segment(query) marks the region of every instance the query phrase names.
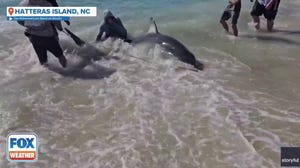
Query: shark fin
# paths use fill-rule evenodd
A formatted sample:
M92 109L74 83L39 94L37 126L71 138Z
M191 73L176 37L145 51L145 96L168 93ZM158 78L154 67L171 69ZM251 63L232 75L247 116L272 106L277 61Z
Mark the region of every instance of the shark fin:
M155 20L154 21L153 17L150 18L151 23L150 27L148 31L148 33L150 33L159 34Z

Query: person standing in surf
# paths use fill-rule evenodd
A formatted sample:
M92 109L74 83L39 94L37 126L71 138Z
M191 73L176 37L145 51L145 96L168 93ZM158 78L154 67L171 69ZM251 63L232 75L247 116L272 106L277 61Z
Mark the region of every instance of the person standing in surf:
M260 28L260 18L259 18L263 13L264 15L264 16L267 20L267 29L270 33L271 32L273 31L274 21L278 11L279 3L280 5L280 0L255 0L251 13L250 13L253 19L254 25L255 23L255 27L258 31ZM252 3L253 0L251 0Z
M64 55L61 47L59 43L59 40L58 35L56 29L62 31L63 29L60 21L35 21L29 20L27 21L18 21L18 23L26 28L24 33L29 39L38 57L39 61L41 65L45 65L46 64L48 60L47 51L49 51L54 54L53 55L57 57L61 65L65 68L67 64L67 61ZM25 6L29 7L30 6L51 7L52 5L46 0L25 0L21 1L20 6Z
M228 4L223 13L221 17L220 22L225 30L228 32L229 32L229 28L227 23L226 21L230 19L232 17L232 25L233 34L236 36L238 36L238 30L237 25L241 9L241 0L229 0ZM232 16L232 12L233 12L233 16Z

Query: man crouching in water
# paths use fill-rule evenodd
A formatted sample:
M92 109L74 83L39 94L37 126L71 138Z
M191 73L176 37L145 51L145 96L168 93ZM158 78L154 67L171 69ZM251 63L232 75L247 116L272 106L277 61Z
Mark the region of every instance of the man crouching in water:
M26 21L18 21L19 24L25 27L26 27L25 34L29 39L39 59L40 64L43 65L47 63L48 59L47 55L47 51L49 51L55 56L59 59L60 64L65 68L67 65L67 61L64 55L61 47L59 43L58 34L56 30L57 29L61 31L63 30L62 26L60 21L33 21L30 20ZM51 4L45 0L23 0L20 4L20 6L25 6L29 7L30 6L51 7Z
M127 39L127 31L123 25L121 20L117 17L118 18L114 17L114 16L111 11L107 10L105 10L104 13L104 23L100 26L100 30L98 36L97 34L96 42L103 41L104 41L110 37L117 38L121 39L127 42L129 42L131 41Z

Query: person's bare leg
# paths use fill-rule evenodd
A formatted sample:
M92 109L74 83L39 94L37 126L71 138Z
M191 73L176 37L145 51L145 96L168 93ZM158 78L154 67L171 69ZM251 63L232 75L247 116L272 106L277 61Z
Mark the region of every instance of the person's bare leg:
M259 16L252 16L253 20L253 22L256 24L255 27L258 31L260 28L260 20Z
M227 31L225 32L229 32L229 28L228 25L225 20L221 20L220 22L225 30Z
M273 30L274 20L267 20L267 28L269 32L272 32Z
M232 24L233 34L236 36L238 36L238 32L237 25L236 24Z

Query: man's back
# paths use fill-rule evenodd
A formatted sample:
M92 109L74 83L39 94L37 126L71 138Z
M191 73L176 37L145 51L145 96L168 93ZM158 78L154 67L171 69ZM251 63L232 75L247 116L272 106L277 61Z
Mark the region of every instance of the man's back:
M112 33L111 31L112 35L112 36L121 38L122 39L126 39L127 35L127 31L123 25L120 19L118 18L116 18L113 22L112 27L111 25Z
M18 22L21 24L26 27L25 33L26 31L28 34L45 37L49 37L56 36L57 34L56 29L55 31L54 25L58 27L60 27L61 26L59 21L53 21L55 22L47 21L26 21L22 22ZM46 7L50 7L52 6L48 1L44 0L23 0L20 4L20 6L35 6Z

